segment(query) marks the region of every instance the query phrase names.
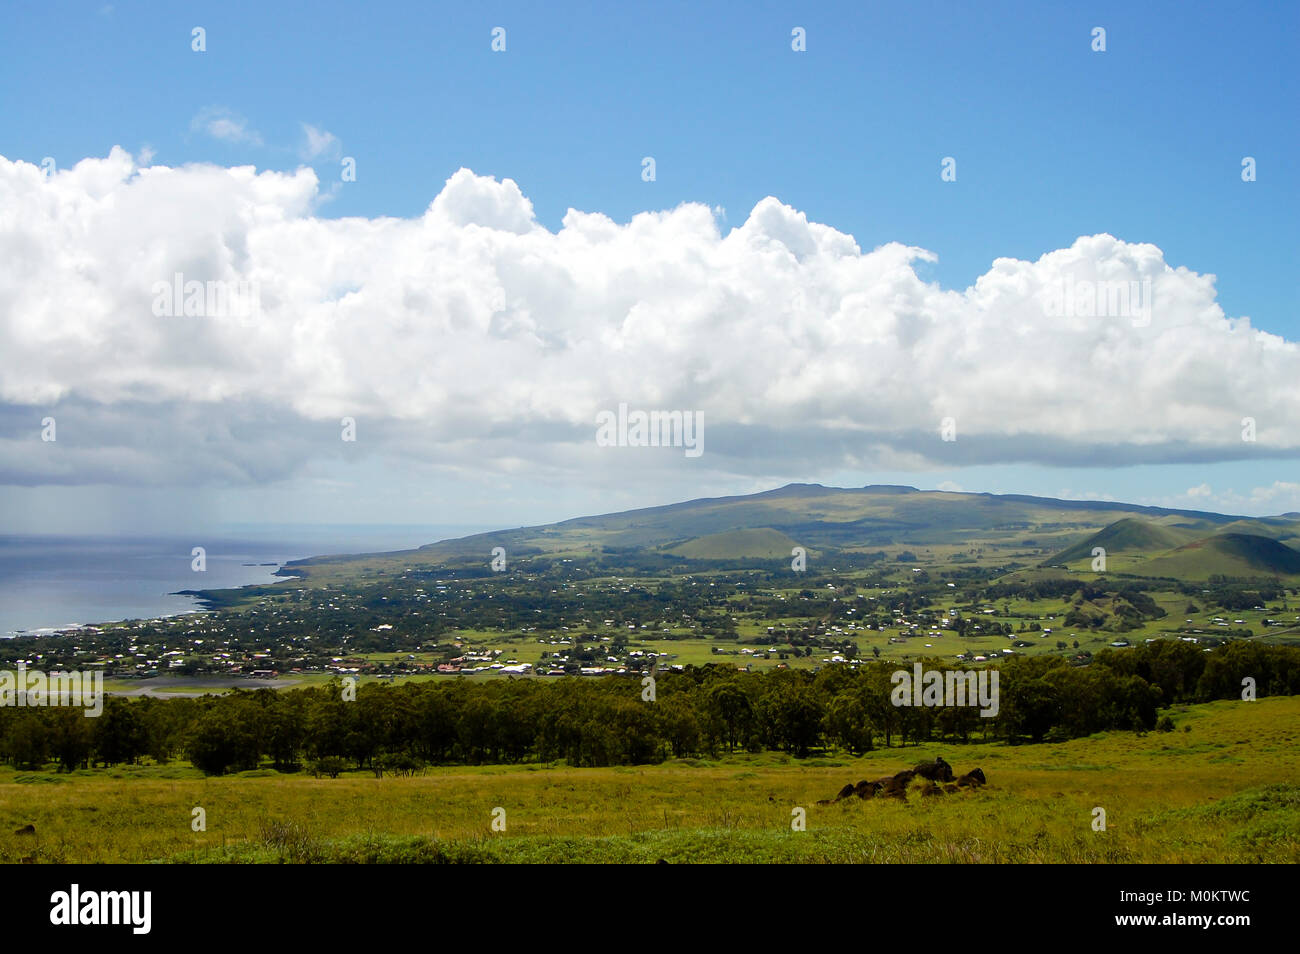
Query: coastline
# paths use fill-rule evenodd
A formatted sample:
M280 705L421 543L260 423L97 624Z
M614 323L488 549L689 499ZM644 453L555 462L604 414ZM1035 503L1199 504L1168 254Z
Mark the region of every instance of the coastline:
M375 525L339 525L240 525L224 527L219 533L157 536L33 534L0 534L0 638L50 635L129 622L166 619L221 610L233 604L247 587L270 585L304 577L311 565L368 554L414 550L441 541L483 531L482 526L453 524ZM206 546L206 585L194 586L191 551L196 542Z
M0 568L0 638L69 634L127 623L169 620L179 617L213 612L227 603L220 594L273 584L286 578L276 574L288 562L306 551L306 547L254 544L241 541L217 541L208 547L206 574L211 584L195 588L191 580L200 574L193 571L188 541L88 539L83 546L61 539L46 541L28 539L5 555L8 565Z

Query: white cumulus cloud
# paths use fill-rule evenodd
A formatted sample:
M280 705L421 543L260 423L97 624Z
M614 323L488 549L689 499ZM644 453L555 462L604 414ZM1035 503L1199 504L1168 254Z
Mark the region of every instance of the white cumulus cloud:
M319 181L308 167L286 172L208 165L140 167L123 149L44 177L38 166L0 158L0 482L265 482L350 453L370 453L461 473L537 474L585 480L689 466L735 477L809 477L834 469L909 469L1017 462L1075 465L1213 461L1300 453L1300 346L1222 313L1211 276L1167 263L1160 249L1100 233L1030 261L1001 257L968 289L950 289L919 278L915 264L935 260L933 252L896 243L865 251L849 236L769 196L725 233L714 208L692 203L615 222L604 214L570 209L557 232L540 225L520 185L459 170L417 218L321 218ZM661 448L597 448L595 415L622 402L634 408L702 411L705 454L695 461ZM249 318L156 315L157 286L176 277L229 290L256 289L257 313ZM1051 303L1066 283L1140 287L1151 310L1144 321L1063 313ZM255 136L237 116L205 118L201 128L221 138ZM32 451L46 413L59 419L58 453ZM355 446L338 440L344 415L359 422ZM1256 441L1241 440L1245 415L1257 420ZM941 420L954 418L956 440L941 439Z

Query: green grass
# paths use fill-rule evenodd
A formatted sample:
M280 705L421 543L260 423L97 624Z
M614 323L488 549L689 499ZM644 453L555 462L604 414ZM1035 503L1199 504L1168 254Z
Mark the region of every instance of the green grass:
M673 547L667 548L665 552L692 559L719 560L730 560L755 558L790 561L792 549L799 544L787 535L771 528L754 528L728 531L702 536ZM818 556L815 552L807 555L813 559Z
M1300 698L1267 698L1254 703L1223 702L1172 709L1175 733L1107 733L1057 744L1010 746L1002 744L932 745L874 751L859 759L837 754L801 761L776 753L675 761L660 765L591 769L536 765L439 768L413 778L378 777L354 771L332 780L262 771L206 779L186 763L70 773L0 771L0 862L301 861L703 861L736 862L857 861L900 862L1299 862L1300 858ZM978 764L989 777L988 788L941 797L818 803L849 782L890 774L941 753L959 772ZM190 826L195 805L206 810L207 831L195 833ZM806 810L807 831L790 830L794 808ZM1106 809L1107 831L1092 831L1093 809ZM491 831L492 810L506 811L506 832ZM36 837L11 834L28 823L36 826Z
M1108 562L1116 558L1158 554L1175 548L1196 538L1196 532L1177 527L1166 526L1152 521L1135 518L1123 518L1046 561L1053 564L1071 564L1078 563L1084 568L1090 566L1093 556L1092 551L1095 546L1105 548Z
M1244 578L1253 577L1292 579L1300 575L1300 553L1269 537L1246 534L1226 533L1208 537L1180 547L1147 563L1142 571L1153 576L1165 576L1188 580L1207 580L1215 574Z

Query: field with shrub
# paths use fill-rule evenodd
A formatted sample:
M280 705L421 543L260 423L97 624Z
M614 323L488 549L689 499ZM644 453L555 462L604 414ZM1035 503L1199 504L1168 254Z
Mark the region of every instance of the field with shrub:
M1253 702L1218 702L1172 708L1173 731L1103 733L1059 743L926 745L878 749L860 757L793 758L773 753L606 768L529 765L431 768L409 778L350 771L332 779L262 769L208 778L185 762L56 773L0 769L0 862L657 862L1170 862L1299 863L1300 854L1300 697L1272 697ZM888 775L940 754L960 772L979 765L990 783L978 791L923 798L914 790L906 801L850 799L823 806L847 782ZM792 831L792 811L806 811L806 831ZM203 808L207 830L193 831L194 808ZM1105 809L1105 831L1093 830L1096 808ZM494 809L504 809L504 831L493 831Z

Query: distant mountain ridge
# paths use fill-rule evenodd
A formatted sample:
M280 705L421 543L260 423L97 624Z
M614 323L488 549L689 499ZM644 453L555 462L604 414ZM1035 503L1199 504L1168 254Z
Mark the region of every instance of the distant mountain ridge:
M543 533L558 533L577 528L664 528L665 535L653 543L668 543L676 537L667 529L675 520L700 519L708 532L767 527L789 533L787 527L810 523L789 507L769 507L771 501L808 501L818 499L848 515L859 504L865 515L857 522L865 532L877 536L906 529L920 529L932 523L930 510L942 517L945 523L968 523L971 529L986 529L997 524L993 518L1000 516L1015 523L1026 515L1015 508L1057 510L1063 514L1089 513L1144 514L1163 517L1174 516L1225 523L1248 518L1203 511L1184 510L1093 500L1068 500L1033 496L921 490L901 485L868 485L862 488L840 488L798 483L752 494L688 500L683 502L566 520L554 524L498 531L427 545L421 549L438 548L453 543ZM683 539L702 534L685 532ZM732 522L716 519L724 513Z
M860 488L827 487L817 484L791 484L754 494L695 499L672 504L569 519L551 524L495 531L429 544L416 550L384 555L413 565L485 560L494 547L503 547L511 555L546 554L576 558L609 553L648 551L686 560L768 559L788 552L794 544L812 551L860 550L875 551L885 547L969 546L976 539L1004 548L1037 547L1041 556L1062 548L1051 562L1070 562L1090 553L1094 535L1107 531L1105 538L1116 551L1131 550L1149 558L1230 526L1276 525L1279 538L1300 532L1300 523L1284 517L1260 518L1096 500L1069 500L1031 496L922 490L898 485L870 485ZM357 557L318 557L292 564L293 568L361 560Z

